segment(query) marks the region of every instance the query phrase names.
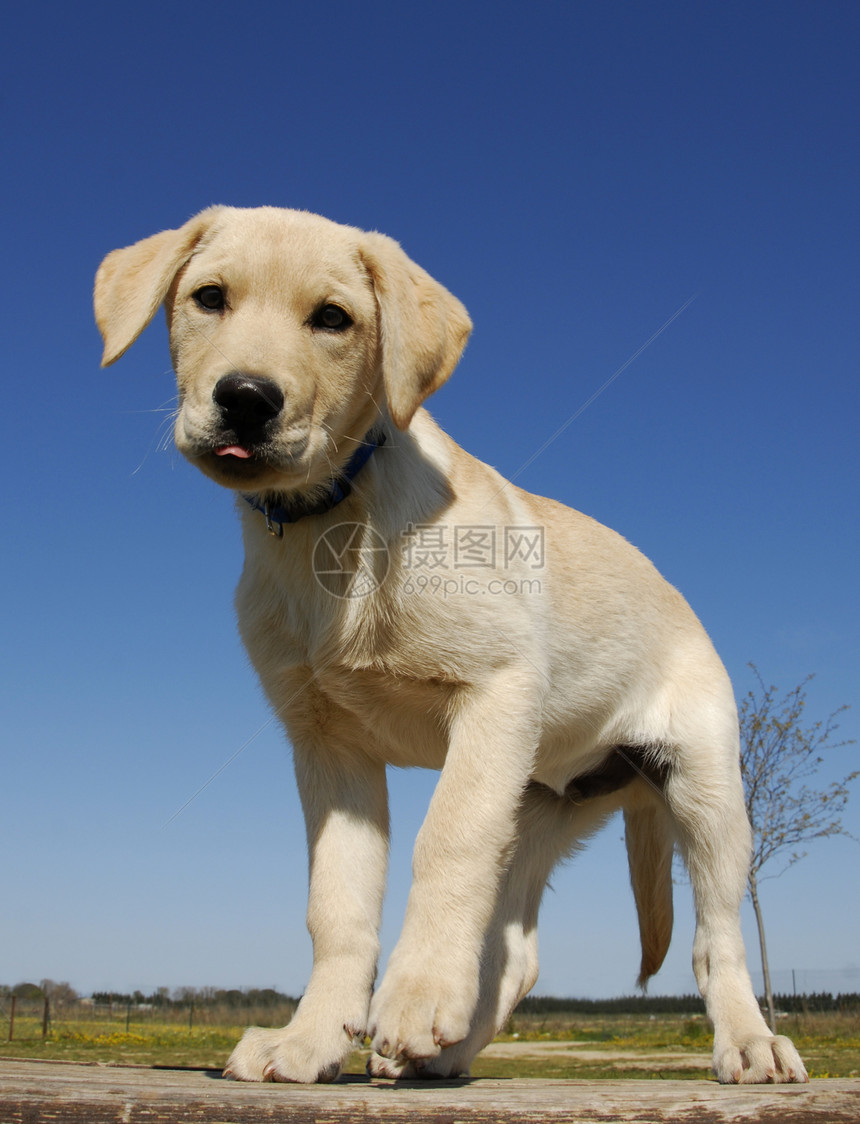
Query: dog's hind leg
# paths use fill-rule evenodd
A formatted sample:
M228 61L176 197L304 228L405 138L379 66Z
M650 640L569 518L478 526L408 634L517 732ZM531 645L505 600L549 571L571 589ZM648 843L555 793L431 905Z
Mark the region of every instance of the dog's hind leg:
M718 1080L725 1083L803 1082L808 1080L804 1065L789 1038L772 1035L759 1010L746 965L739 912L746 885L750 851L750 835L738 762L736 734L729 746L700 741L694 751L679 752L666 780L665 795L678 830L679 843L688 869L694 894L696 913L693 968L714 1029L713 1069Z

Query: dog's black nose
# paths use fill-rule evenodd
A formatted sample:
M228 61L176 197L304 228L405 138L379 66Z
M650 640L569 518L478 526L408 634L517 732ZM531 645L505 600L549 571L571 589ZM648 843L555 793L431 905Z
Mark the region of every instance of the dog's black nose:
M257 433L282 410L284 403L283 393L274 381L268 378L237 373L233 373L220 378L213 391L213 399L220 408L224 422L238 437L250 437Z

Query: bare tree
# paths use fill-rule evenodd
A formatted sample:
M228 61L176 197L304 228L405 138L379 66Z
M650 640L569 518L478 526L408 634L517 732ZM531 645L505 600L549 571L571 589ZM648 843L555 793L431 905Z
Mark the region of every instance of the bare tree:
M57 982L51 979L47 978L40 980L39 987L45 1001L49 1004L52 1011L66 1007L77 1002L79 997L77 992L73 989L67 981Z
M756 667L750 663L758 684L742 701L739 708L741 740L741 765L748 814L753 832L753 848L748 887L758 928L765 992L771 1028L775 1031L775 1012L758 884L765 878L778 877L807 854L799 848L815 839L839 835L852 837L842 824L842 817L849 795L849 786L860 774L857 770L828 785L817 787L811 782L824 760L823 752L854 744L851 740L833 741L839 727L835 719L848 707L843 706L821 721L805 724L806 689L812 674L780 698L776 686L766 687ZM762 868L781 857L782 867L773 874L761 875Z

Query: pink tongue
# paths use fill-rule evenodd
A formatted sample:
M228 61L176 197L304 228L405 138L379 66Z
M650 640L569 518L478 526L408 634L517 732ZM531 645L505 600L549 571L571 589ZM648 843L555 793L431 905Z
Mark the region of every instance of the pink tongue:
M217 448L214 451L217 456L226 456L230 455L243 459L250 459L252 455L249 451L239 446L234 445L232 446L225 446Z

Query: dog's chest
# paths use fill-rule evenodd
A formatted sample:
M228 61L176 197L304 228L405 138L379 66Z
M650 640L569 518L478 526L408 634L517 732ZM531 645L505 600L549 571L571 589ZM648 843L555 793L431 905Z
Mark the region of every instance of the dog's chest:
M318 732L324 735L335 734L338 724L347 743L358 738L364 751L389 764L406 767L413 766L440 769L444 763L449 739L448 718L452 700L458 688L452 684L394 676L386 671L351 669L331 667L316 672L311 691L323 705L327 728Z
M289 729L299 727L325 740L360 740L363 746L391 764L441 768L447 749L448 716L453 699L462 683L455 670L441 661L437 645L428 644L413 621L397 613L378 590L375 595L339 599L304 579L297 567L292 573L247 563L235 597L242 640L269 699Z

